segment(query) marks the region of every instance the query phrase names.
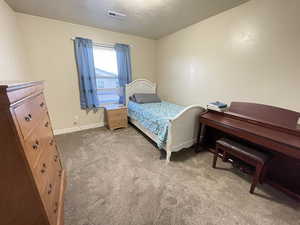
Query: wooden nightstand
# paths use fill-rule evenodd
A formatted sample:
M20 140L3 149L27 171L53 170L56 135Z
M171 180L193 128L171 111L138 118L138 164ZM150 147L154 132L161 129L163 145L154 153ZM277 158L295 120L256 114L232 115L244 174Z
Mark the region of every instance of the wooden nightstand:
M123 105L109 105L104 107L105 109L106 118L107 122L107 125L110 130L112 130L120 128L125 128L128 126L127 111L127 107Z

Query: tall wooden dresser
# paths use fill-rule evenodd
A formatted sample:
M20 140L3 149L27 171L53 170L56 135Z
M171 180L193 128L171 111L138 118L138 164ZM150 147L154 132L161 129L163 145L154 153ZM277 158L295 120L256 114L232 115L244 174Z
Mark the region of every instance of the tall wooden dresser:
M0 224L7 225L63 225L63 200L65 185L65 173L64 173L55 141L47 108L43 94L43 82L11 83L2 83L0 85L0 177Z

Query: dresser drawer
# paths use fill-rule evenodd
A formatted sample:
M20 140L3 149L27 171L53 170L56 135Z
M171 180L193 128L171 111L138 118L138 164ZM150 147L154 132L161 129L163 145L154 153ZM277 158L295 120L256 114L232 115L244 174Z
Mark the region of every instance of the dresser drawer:
M35 174L36 183L41 194L44 190L46 188L47 184L51 183L52 184L59 181L61 177L62 169L58 152L54 146L52 147L49 146L48 148L44 149L39 160L38 161L36 166L33 170L34 176Z
M24 142L25 144L24 150L28 161L32 169L36 167L37 161L44 150L48 148L49 146L54 145L54 142L52 130L50 124L49 116L46 114L44 118L43 122L39 123L33 130L29 136Z
M39 159L36 166L33 170L33 172L36 184L40 193L44 193L45 190L47 185L50 181L48 180L51 178L52 166L49 156L46 152L47 151L45 148Z
M49 176L48 178L45 191L42 196L43 200L43 202L47 210L47 214L51 223L56 225L57 218L58 214L58 211L60 207L59 205L60 187L62 179L62 170L59 158L58 153L56 150L56 148L52 147L50 157L50 165L51 163L50 169L48 174Z
M50 182L47 186L42 196L43 200L43 203L46 209L47 214L51 225L56 225L57 218L58 214L59 204L60 186L60 182Z
M24 148L25 154L29 163L30 167L33 169L36 167L38 160L39 159L41 155L43 150L42 143L41 143L42 141L37 132L33 132L30 136L25 142L25 146Z
M26 138L34 127L37 125L47 112L47 109L43 95L38 95L38 96L34 98L15 108L15 113L23 138Z

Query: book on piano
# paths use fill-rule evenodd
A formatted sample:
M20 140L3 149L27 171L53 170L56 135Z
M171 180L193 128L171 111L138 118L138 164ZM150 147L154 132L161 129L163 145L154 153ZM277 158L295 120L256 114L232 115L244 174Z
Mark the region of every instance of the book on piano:
M207 105L207 109L217 111L222 112L226 111L228 107L227 104L217 101L216 102L212 102Z

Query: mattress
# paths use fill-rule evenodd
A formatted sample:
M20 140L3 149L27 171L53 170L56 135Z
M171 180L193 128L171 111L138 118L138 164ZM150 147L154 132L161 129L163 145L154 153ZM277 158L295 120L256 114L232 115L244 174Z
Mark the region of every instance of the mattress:
M140 104L129 100L128 107L128 116L136 120L147 129L152 133L157 136L157 144L160 149L164 148L166 144L168 133L168 124L169 120L175 117L182 111L186 108L185 107L167 102L163 101L159 103L150 103Z

